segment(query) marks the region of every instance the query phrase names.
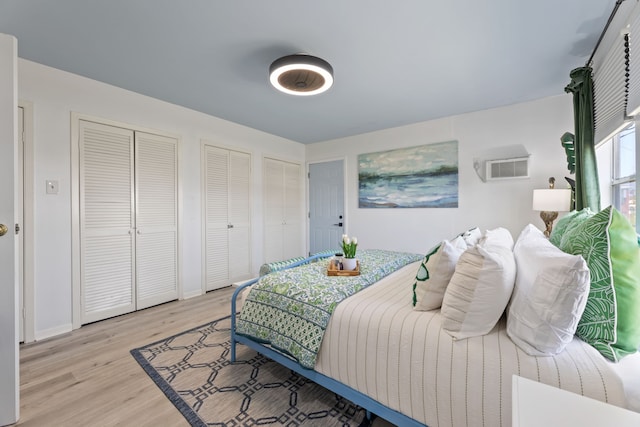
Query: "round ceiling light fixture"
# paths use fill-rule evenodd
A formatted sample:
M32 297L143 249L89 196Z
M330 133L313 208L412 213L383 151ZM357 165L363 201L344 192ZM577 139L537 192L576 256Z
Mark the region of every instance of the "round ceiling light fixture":
M306 96L319 94L329 89L333 83L333 70L330 64L326 61L317 57L305 54L295 54L282 57L276 60L271 64L269 72L271 84L277 89L285 93L300 96Z

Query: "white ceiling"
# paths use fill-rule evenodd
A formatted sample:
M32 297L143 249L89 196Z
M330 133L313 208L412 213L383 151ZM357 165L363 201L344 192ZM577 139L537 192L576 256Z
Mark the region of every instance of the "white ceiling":
M16 35L20 57L144 94L299 142L313 143L442 117L562 94L571 69L586 64L616 2L611 0L235 0L1 0L0 5L0 32ZM328 92L314 97L297 97L277 92L268 82L268 65L281 56L302 52L325 58L334 68L335 84Z

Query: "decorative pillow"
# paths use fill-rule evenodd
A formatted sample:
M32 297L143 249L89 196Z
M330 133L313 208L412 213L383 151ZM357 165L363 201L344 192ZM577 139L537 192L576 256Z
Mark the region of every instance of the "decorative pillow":
M496 245L505 247L512 250L514 245L514 241L512 236L510 232L504 228L500 227L492 230L487 230L485 234L480 241L483 246L492 245Z
M553 228L549 239L556 247L560 247L563 236L571 229L575 227L594 214L589 208L585 208L579 211L571 211L560 219Z
M508 246L500 245L498 239L489 238L475 246L466 250L461 256L456 266L455 271L446 289L442 305L443 329L457 340L486 334L491 331L502 315L511 296L514 285L516 270L515 262L512 250Z
M562 217L556 222L549 237L549 241L557 247L559 248L562 237L571 221L575 218L579 211L573 210Z
M635 353L640 346L640 250L634 228L623 215L611 206L589 218L579 225L566 233L562 240L561 249L568 253L583 255L590 270L591 279L589 295L585 309L576 331L577 335L609 359L616 362L628 354Z
M474 227L458 235L457 237L462 237L468 247L472 247L476 245L482 237L482 232L478 227Z
M537 227L529 224L520 234L514 248L514 253L517 269L516 281L507 319L507 334L526 353L533 356L550 356L560 353L573 338L579 321L585 308L590 286L590 276L586 261L579 255L571 255L563 252L551 243Z
M454 272L456 264L460 256L467 247L465 242L460 235L450 242L446 240L434 248L425 257L419 268L413 288L414 292L413 301L414 310L426 311L435 309L441 306L445 290Z

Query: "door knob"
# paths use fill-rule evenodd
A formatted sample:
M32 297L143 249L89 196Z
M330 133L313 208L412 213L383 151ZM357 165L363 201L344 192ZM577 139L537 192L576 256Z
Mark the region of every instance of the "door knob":
M8 227L4 224L0 224L0 236L4 236L8 231Z
M340 222L332 225L337 226L341 227L344 225L342 224L344 223Z

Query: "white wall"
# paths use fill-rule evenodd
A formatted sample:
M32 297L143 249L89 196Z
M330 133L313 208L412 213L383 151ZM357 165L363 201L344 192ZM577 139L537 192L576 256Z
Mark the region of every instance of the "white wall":
M71 187L71 113L73 112L171 133L180 136L179 184L181 188L181 279L184 296L199 295L201 288L201 185L200 156L202 139L226 146L237 147L252 153L253 195L252 203L253 227L252 233L253 255L253 268L256 275L263 258L262 199L262 157L266 155L302 163L304 159L304 145L207 115L29 61L20 59L18 64L19 78L19 99L33 102L34 116L34 171L35 194L31 195L35 207L34 282L35 338L40 339L70 330L72 324ZM48 179L59 180L60 188L58 195L46 195L44 182Z
M17 421L19 413L19 404L18 301L16 266L17 241L13 228L15 222L14 211L15 190L14 186L16 173L15 166L17 155L17 48L16 38L0 33L0 184L0 224L5 224L9 230L4 236L0 236L0 425L8 425Z
M475 225L485 229L501 226L508 228L515 239L526 224L532 223L541 228L543 224L537 212L532 211L532 192L534 188L548 188L548 177L555 176L557 187L564 188L567 184L563 177L570 176L566 166L566 158L559 139L562 134L573 129L572 99L570 95L562 95L532 102L445 118L306 146L306 162L315 162L343 156L346 160L346 232L357 237L361 248L383 248L424 253L436 243ZM457 140L459 144L459 207L455 209L358 209L357 154L446 141ZM530 179L481 182L473 167L473 158L484 150L521 143L530 154Z

